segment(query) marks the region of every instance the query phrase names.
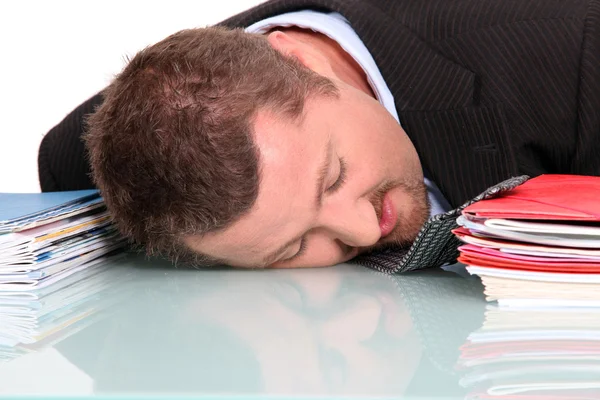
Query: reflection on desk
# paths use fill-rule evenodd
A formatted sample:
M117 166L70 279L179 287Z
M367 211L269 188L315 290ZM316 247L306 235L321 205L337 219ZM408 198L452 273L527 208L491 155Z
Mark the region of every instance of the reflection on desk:
M426 397L463 398L470 390L458 384L463 371L456 368L460 347L471 333L482 325L485 306L480 280L440 270L433 270L391 277L358 266L344 265L322 269L245 271L225 269L197 270L175 269L166 262L131 256L112 265L113 281L126 295L100 320L38 351L57 351L93 380L93 394L146 394L171 398L180 395L232 398L279 398L289 396L296 398L422 398ZM100 292L95 301L109 300L111 294ZM54 387L51 394L67 393L66 387Z
M460 384L471 391L467 398L478 399L596 399L600 398L600 310L593 308L513 308L489 306L483 326L471 334L462 349L458 367L464 371Z
M122 290L133 277L133 271L125 272L106 265L99 264L78 272L53 284L40 289L14 290L0 290L0 363L53 345L109 314L110 308L123 301L127 294Z

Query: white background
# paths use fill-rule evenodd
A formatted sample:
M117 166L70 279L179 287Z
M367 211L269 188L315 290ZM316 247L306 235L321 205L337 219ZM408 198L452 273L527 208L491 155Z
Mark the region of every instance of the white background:
M49 0L2 0L0 4L0 192L40 192L37 171L37 150L42 137L74 108L103 88L124 65L125 57L181 29L211 25L264 1L258 0L149 0L145 1L129 0Z

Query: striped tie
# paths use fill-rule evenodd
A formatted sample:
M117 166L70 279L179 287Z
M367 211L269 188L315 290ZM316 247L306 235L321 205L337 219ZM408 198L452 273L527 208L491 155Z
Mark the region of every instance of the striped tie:
M393 274L428 268L432 268L455 262L459 253L457 249L460 243L451 231L458 227L456 220L464 208L478 201L494 197L503 192L513 189L526 181L529 177L524 175L508 179L488 189L473 199L458 208L448 212L432 216L422 227L412 245L408 248L392 248L356 257L351 262L371 268L384 273Z

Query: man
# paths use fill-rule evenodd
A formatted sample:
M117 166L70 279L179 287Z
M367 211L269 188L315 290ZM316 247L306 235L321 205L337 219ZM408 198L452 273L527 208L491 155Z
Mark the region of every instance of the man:
M330 265L388 247L408 249L427 219L458 206L489 187L515 175L551 173L600 174L600 126L600 0L452 1L278 1L270 1L221 23L224 28L247 27L246 31L210 28L180 32L137 54L106 91L84 104L53 130L54 141L79 140L83 116L102 103L90 119L86 142L93 178L122 232L149 250L204 264L222 263L242 267L293 267ZM71 168L61 183L56 179L65 160L54 162L49 138L39 151L42 189L61 190L90 186L83 173ZM80 146L75 165L86 167Z

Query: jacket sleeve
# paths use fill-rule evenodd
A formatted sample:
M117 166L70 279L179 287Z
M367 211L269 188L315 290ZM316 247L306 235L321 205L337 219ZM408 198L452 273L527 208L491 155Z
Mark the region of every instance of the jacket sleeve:
M86 117L93 112L102 102L102 94L97 94L81 104L69 114L58 124L49 131L43 138L38 151L38 175L42 192L91 189L95 188L90 176L90 169L85 151L82 135L85 130Z

